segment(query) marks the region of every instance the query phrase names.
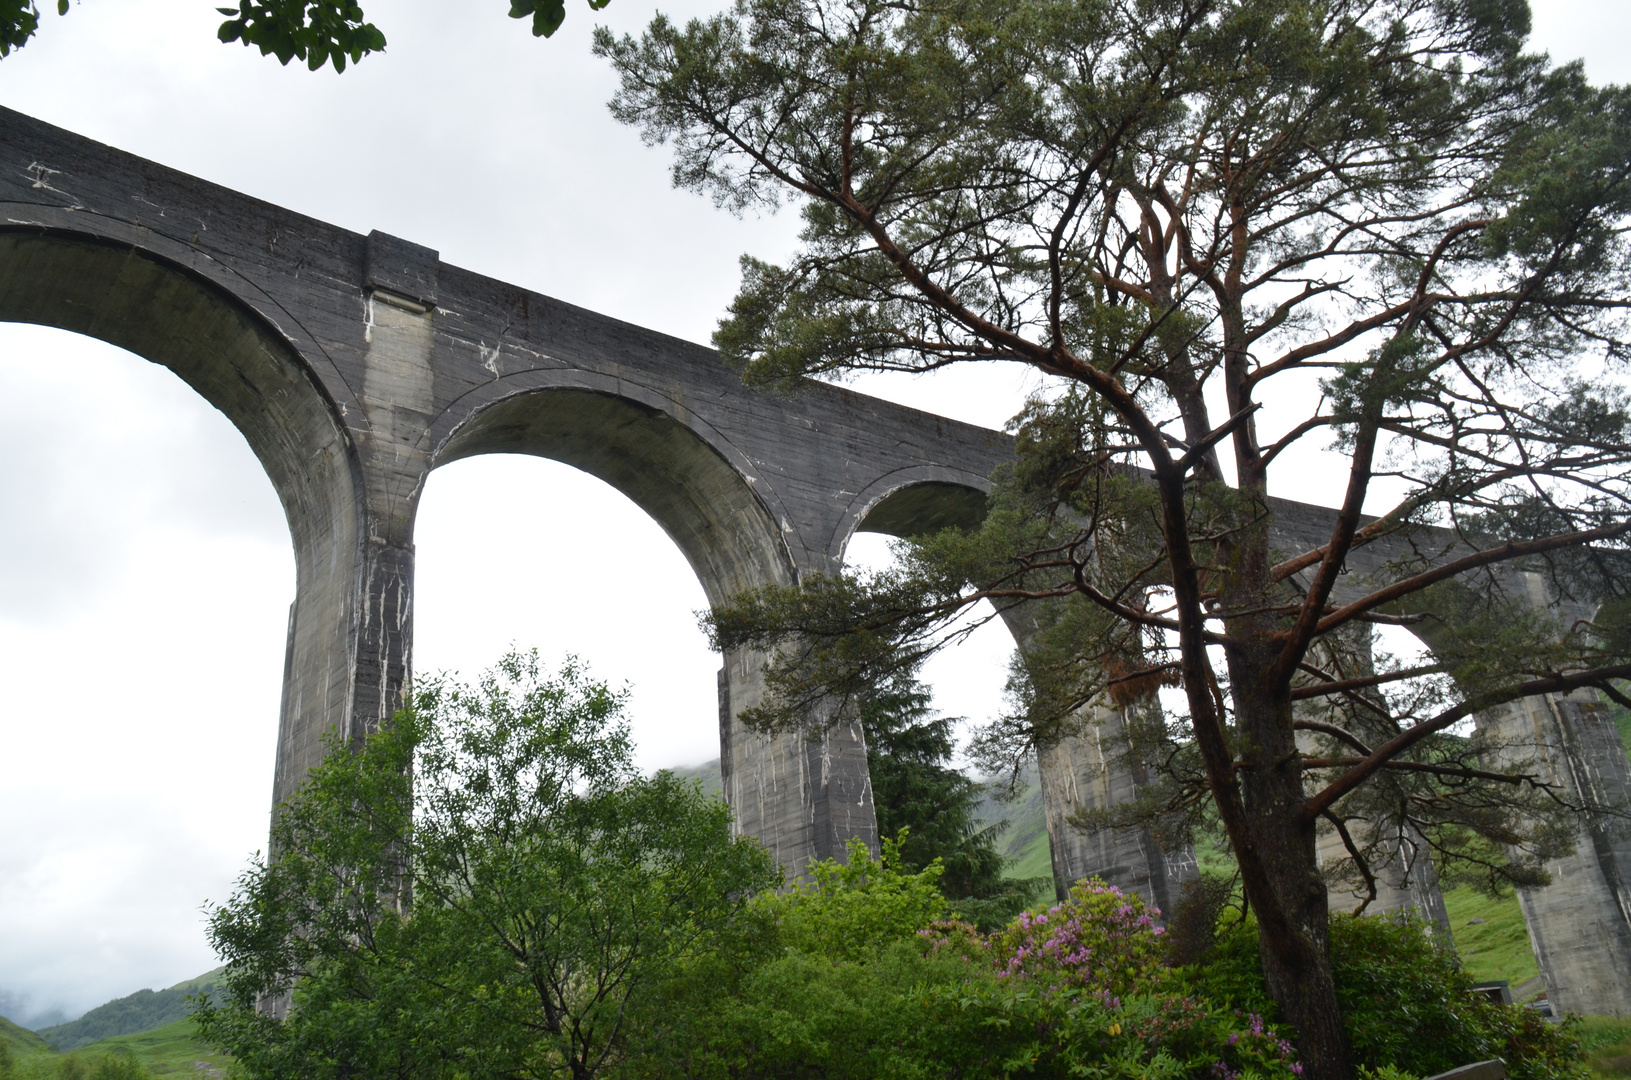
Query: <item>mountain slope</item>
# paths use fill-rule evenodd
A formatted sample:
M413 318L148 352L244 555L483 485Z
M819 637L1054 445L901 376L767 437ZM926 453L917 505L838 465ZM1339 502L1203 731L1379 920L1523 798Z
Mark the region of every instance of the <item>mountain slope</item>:
M5 1048L14 1060L40 1053L51 1053L52 1049L48 1042L36 1033L28 1030L0 1016L0 1045Z
M145 1032L186 1018L194 1009L188 998L193 995L213 993L216 989L217 970L159 991L144 989L91 1010L78 1019L68 1023L40 1029L38 1034L59 1050L73 1050L107 1038Z
M196 1077L200 1080L216 1080L226 1074L231 1059L199 1040L193 1019L187 1017L149 1031L109 1038L89 1044L80 1050L81 1056L92 1057L106 1053L131 1056L156 1077L178 1074L184 1077Z
M717 758L699 765L676 767L665 770L682 779L700 780L703 792L716 798L723 798L722 774L720 760Z

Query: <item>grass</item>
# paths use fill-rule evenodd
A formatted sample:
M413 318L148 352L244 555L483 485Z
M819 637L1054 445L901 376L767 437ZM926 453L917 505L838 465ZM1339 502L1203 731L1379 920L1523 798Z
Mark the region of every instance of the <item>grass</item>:
M1597 1017L1582 1017L1577 1022L1575 1032L1585 1053L1587 1066L1596 1076L1610 1080L1631 1077L1631 1018Z
M40 1054L51 1054L56 1051L39 1035L18 1025L0 1016L0 1041L9 1051L12 1058L18 1060Z
M193 1020L189 1017L145 1032L116 1036L94 1042L82 1048L79 1053L90 1055L106 1053L127 1053L138 1061L154 1076L199 1077L222 1077L231 1059L200 1042Z
M1510 892L1505 899L1493 900L1465 885L1442 893L1457 947L1466 972L1481 981L1506 979L1515 988L1539 975L1517 897ZM1480 924L1472 924L1475 919L1485 920Z

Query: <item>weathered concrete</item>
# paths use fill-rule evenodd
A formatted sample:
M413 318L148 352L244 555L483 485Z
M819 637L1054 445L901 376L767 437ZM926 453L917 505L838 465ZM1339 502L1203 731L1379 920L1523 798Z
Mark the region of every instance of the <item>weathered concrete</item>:
M555 458L605 479L649 512L684 553L710 599L836 567L855 530L910 534L980 519L988 476L1013 453L1007 436L819 384L792 398L749 391L713 352L442 263L434 251L378 233L366 237L269 205L2 109L0 116L0 320L47 324L103 339L172 369L233 421L267 470L287 513L298 573L290 617L274 800L286 798L321 756L324 732L353 736L385 721L399 702L412 657L413 525L419 495L432 468L475 453L522 452ZM762 692L759 656L727 654L720 676L722 767L739 828L764 840L793 873L855 836L874 843L876 830L861 733L843 728L818 740L750 736L736 719ZM1092 739L1051 749L1044 765L1058 881L1095 871L1162 904L1161 893L1189 872L1184 855L1155 852L1137 838L1089 838L1058 827L1074 808L1125 798L1139 779L1107 768ZM1631 971L1631 920L1621 840L1598 829L1582 852L1600 883L1581 893L1572 876L1541 892L1580 902L1525 901L1536 945L1552 958L1590 945L1613 952L1615 971ZM1546 706L1562 769L1592 790L1631 790L1619 741L1591 709ZM1331 510L1275 499L1275 543L1288 551L1322 543L1331 529ZM1349 558L1349 592L1401 552L1378 543ZM1557 977L1561 1002L1573 976Z
M1518 889L1518 897L1549 1000L1556 1010L1597 1015L1631 1015L1631 837L1625 820L1609 818L1579 823L1573 854L1544 864L1553 881L1548 887ZM1515 756L1533 757L1548 780L1556 782L1567 795L1605 802L1623 802L1631 792L1625 756L1609 710L1590 693L1526 699L1479 717L1481 728L1511 746Z

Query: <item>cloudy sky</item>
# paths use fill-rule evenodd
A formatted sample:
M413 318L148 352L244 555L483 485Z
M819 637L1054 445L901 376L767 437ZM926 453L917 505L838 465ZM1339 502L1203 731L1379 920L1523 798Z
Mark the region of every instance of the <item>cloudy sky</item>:
M235 429L165 370L98 343L38 327L0 325L0 949L0 1014L34 1025L72 1016L111 997L180 981L212 967L199 905L224 899L247 858L264 844L292 561L281 511L269 483ZM86 0L62 18L47 14L39 40L0 63L0 104L280 205L362 232L378 228L438 249L443 260L702 343L735 290L740 253L778 259L792 246L792 215L738 220L668 185L667 155L611 121L604 107L614 80L587 48L595 19L632 33L653 15L653 0L616 0L598 17L569 0L567 25L551 41L534 41L501 0L370 0L391 47L342 76L307 73L213 41L218 17L207 0ZM713 657L694 624L704 596L677 550L648 518L600 482L545 460L490 456L456 463L431 476L418 519L417 670L477 671L511 644L582 655L603 678L631 684L638 751L649 768L717 757ZM1559 58L1583 58L1596 81L1631 80L1631 13L1615 2L1537 3L1537 43ZM863 382L861 389L988 426L1001 426L1029 385L1017 373L993 371ZM979 716L997 708L1008 644L996 629L930 672L946 712ZM710 12L721 0L678 0L662 8L679 17ZM884 559L883 545L863 536L853 557Z

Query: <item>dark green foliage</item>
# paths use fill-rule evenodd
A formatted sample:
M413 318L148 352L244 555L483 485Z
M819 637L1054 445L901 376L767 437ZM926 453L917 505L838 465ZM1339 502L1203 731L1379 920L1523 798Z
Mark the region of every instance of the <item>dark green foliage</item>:
M984 788L950 763L954 752L953 719L931 715L929 690L907 676L866 693L859 711L868 742L868 762L880 834L888 837L904 833L899 855L903 868L916 873L938 859L943 867L938 886L964 917L988 929L1024 908L1044 882L1011 880L1003 875L1005 859L995 846L1004 824L981 827L975 818Z
M750 942L694 958L691 967L643 1005L635 1027L644 1034L618 1075L645 1080L730 1077L797 1080L909 1080L1082 1076L1112 1080L1171 1080L1244 1074L1263 1080L1292 1080L1289 1047L1272 1027L1194 998L1157 962L1161 939L1137 900L1101 886L1082 884L1068 902L984 936L965 923L941 919L947 905L935 884L936 869L912 874L900 867L898 846L886 842L880 862L855 845L846 864L817 864L810 883L789 894L762 897L754 909L760 921Z
M0 57L6 56L14 49L22 47L37 31L39 19L39 9L33 0L0 0ZM66 15L69 7L68 0L58 0L58 13Z
M191 999L195 994L213 998L218 992L214 973L158 991L144 989L91 1010L74 1021L42 1029L38 1032L59 1050L73 1050L106 1038L151 1030L191 1015L195 1006Z
M349 59L353 64L369 53L383 50L387 42L381 30L365 20L361 6L346 0L240 0L239 7L216 9L228 18L219 28L218 37L224 44L236 41L259 48L262 55L274 55L285 66L298 57L314 72L331 62L337 72L343 72Z
M219 26L218 37L224 44L236 41L259 48L261 55L274 55L284 66L299 58L314 72L331 63L337 74L369 54L385 50L386 38L366 17L360 5L349 0L240 0L239 6L216 9L229 18ZM34 0L0 0L0 58L25 45L39 29L39 11ZM530 20L534 36L550 37L565 19L564 0L511 0L510 17ZM610 0L586 0L591 10L603 9ZM57 0L58 14L67 14L70 0Z
M202 1037L235 1058L251 1080L328 1080L396 1077L531 1080L569 1076L585 1080L622 1057L629 1001L738 918L752 895L778 880L770 858L755 841L731 838L728 808L666 772L644 779L633 766L622 699L570 664L552 679L540 675L536 656L511 655L472 688L433 681L414 692L411 705L357 749L337 744L295 797L279 808L273 831L275 858L246 872L231 902L211 914L210 939L226 961L227 1003L196 1013ZM279 1022L257 1006L293 995L287 1019Z
M510 17L518 19L532 18L532 35L546 37L552 35L565 19L564 0L511 0ZM587 0L590 8L595 11L604 8L610 0Z
M1428 933L1419 921L1400 915L1355 917L1336 914L1330 924L1331 953L1336 985L1356 1063L1374 1069L1389 1065L1415 1076L1430 1076L1470 1062L1500 1057L1515 1080L1558 1080L1583 1076L1579 1047L1570 1022L1554 1026L1529 1009L1497 1005L1469 992L1474 980L1463 972L1454 952ZM1197 992L1216 1001L1272 1017L1278 1012L1265 991L1259 960L1256 923L1227 917L1216 944L1200 964L1186 970Z

